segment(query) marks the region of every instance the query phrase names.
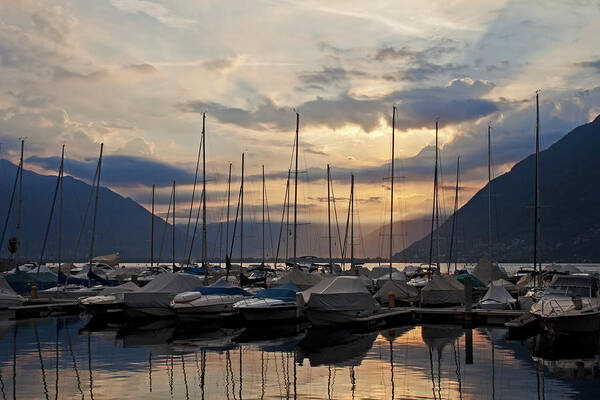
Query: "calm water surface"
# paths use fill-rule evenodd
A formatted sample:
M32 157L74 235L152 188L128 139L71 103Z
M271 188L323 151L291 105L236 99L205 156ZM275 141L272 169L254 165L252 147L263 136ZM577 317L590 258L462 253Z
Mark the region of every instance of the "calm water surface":
M403 399L408 398L449 399L492 398L501 399L530 398L561 399L568 398L597 399L600 394L600 342L597 336L564 341L548 336L538 336L522 342L508 339L506 330L485 328L466 330L456 326L408 326L369 332L346 330L308 330L303 326L247 328L208 326L180 326L168 321L157 321L143 325L106 324L75 317L0 322L0 398L53 399L59 398L108 399L142 398L175 399L199 398L204 399Z

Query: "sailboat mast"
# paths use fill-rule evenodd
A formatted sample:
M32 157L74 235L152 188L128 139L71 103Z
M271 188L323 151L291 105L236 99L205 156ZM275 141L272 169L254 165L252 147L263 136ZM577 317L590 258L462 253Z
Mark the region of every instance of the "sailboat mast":
M203 217L202 226L202 265L205 269L205 281L208 277L207 269L207 229L206 206L206 200L207 196L206 189L206 136L205 125L206 115L207 114L203 113L202 140L202 149L203 187L202 210L202 219Z
M153 184L152 187L152 191L151 218L151 246L150 262L151 266L153 266L154 260L154 226L155 204L155 184Z
M327 164L327 196L328 218L328 240L329 260L329 264L330 272L333 273L332 250L331 222L331 215L330 182L330 166L331 165Z
M351 193L350 197L351 201L351 242L350 246L351 256L351 270L354 266L354 176L355 175L351 174Z
M492 205L491 182L491 127L492 126L488 125L488 257L491 263L492 259Z
M533 258L534 276L537 272L537 265L538 261L537 258L538 232L540 219L539 214L539 141L539 90L536 93L536 128L535 169L535 173L534 216L534 243ZM541 273L536 280L539 286L541 286Z
M175 225L176 221L175 217L176 211L175 207L176 201L176 182L175 180L173 181L172 194L173 207L172 220L172 268L174 272L176 267L175 262L175 233L176 229Z
M229 163L228 183L227 194L227 201L226 222L226 254L228 253L229 245L229 229L230 221L229 222L230 215L230 203L231 183L232 163Z
M456 178L456 184L454 204L454 208L452 224L451 233L451 238L449 251L448 268L448 274L450 274L453 253L455 238L456 221L457 217L458 203L459 179L460 155L457 159Z
M394 184L395 146L395 126L396 108L397 107L393 106L392 127L392 134L391 157L391 183L390 206L390 219L389 258L389 279L392 280L392 275L393 239L393 216L394 188Z
M244 229L244 217L243 219L244 213L244 167L245 155L246 154L242 153L241 168L241 176L240 199L240 271L243 266L243 243L244 233L243 235Z
M299 113L296 113L296 126L295 149L295 160L294 183L294 229L293 258L294 266L296 265L297 257L297 205L298 183L298 163L299 141Z
M432 275L433 249L433 244L434 226L437 208L437 189L438 167L438 120L436 120L435 131L435 151L434 174L433 201L432 212L431 226L430 241L430 251L429 256L428 275L430 279Z
M20 249L20 236L21 230L22 208L22 193L23 171L23 165L24 145L24 141L22 138L21 143L21 147L19 167L19 196L17 220L16 233L16 243L15 262L18 267L18 261Z
M103 148L103 143L101 143L100 150L98 165L98 172L96 184L95 202L94 209L94 213L92 227L92 231L91 244L90 246L89 261L91 265L94 252L95 236L95 232L97 216L99 195L100 186L100 182L102 162Z
M262 165L262 265L266 264L265 263L265 180L264 165Z
M59 221L58 244L58 255L57 259L58 265L58 269L59 273L61 272L62 256L62 241L63 219L63 191L64 169L64 152L65 146L63 143L62 150L61 160L60 177L59 204Z

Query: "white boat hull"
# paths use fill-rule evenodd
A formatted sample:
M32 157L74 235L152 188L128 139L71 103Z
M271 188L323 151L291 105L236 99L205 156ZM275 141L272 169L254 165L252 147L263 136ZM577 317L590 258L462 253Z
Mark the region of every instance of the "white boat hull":
M583 314L548 317L543 317L536 315L542 329L555 334L572 334L596 332L600 331L600 311Z

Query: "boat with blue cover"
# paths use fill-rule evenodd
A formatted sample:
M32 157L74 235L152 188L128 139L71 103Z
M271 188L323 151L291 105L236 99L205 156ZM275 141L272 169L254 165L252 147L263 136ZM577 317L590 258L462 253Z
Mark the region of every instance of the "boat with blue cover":
M296 294L302 290L291 281L285 284L271 288L261 290L251 298L242 300L233 305L233 309L240 312L247 321L263 321L286 320L298 319L303 315L297 304Z

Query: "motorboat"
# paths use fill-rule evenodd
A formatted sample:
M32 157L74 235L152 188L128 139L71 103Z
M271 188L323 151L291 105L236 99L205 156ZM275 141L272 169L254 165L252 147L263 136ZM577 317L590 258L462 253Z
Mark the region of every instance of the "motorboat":
M240 312L247 321L262 321L285 320L297 319L303 315L297 304L296 295L302 289L290 282L276 287L261 290L251 298L242 300L233 304L233 309Z
M142 271L137 277L137 281L140 286L144 286L150 282L154 279L160 274L169 273L170 271L163 267L159 266L151 266Z
M600 302L599 291L600 285L597 277L585 274L578 275L555 275L549 286L540 300L532 306L530 313L535 315L543 329L555 334L573 334L600 331Z
M297 294L297 300L299 305L305 312L312 324L317 326L338 325L352 323L354 319L373 315L380 307L378 303L374 300L361 278L357 276L338 276L325 278L315 286Z
M421 291L421 304L428 306L438 306L455 305L464 303L464 285L450 275L434 274L431 280L425 285Z
M517 301L509 293L504 286L498 285L490 285L489 289L488 289L483 298L479 301L478 305L480 309L497 310L513 309Z
M98 292L97 295L87 297L79 298L78 302L85 310L88 313L95 317L100 317L115 316L115 315L124 313L124 302L117 299L117 294L138 290L139 288L134 282L128 282L118 286L105 288Z
M117 293L115 302L123 302L127 316L131 318L146 318L150 317L154 318L158 317L166 318L175 316L173 309L170 307L170 303L177 294L188 291L200 288L203 284L203 279L195 275L180 273L167 273L159 275L149 283L137 290L131 292Z
M180 293L175 296L170 304L171 309L174 311L179 319L186 320L220 319L224 314L234 311L233 305L244 298L252 295L238 286L234 286L223 277L211 285L193 290Z

